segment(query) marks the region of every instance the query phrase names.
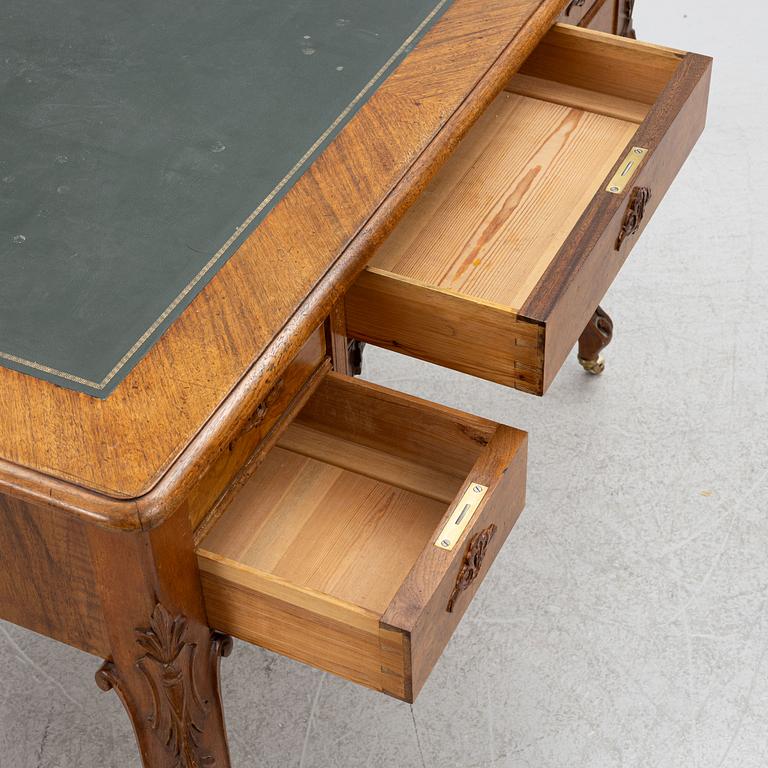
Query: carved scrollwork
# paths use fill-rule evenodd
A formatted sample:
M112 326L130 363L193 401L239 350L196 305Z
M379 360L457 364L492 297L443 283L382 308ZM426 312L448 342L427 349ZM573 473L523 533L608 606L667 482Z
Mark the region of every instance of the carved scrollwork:
M629 202L616 243L616 250L620 250L625 239L637 232L644 217L645 209L647 204L651 198L651 190L647 187L635 187L632 192Z
M197 644L186 641L187 619L181 615L174 617L161 605L157 604L150 620L150 628L137 630L137 643L147 652L136 663L137 668L143 673L152 693L153 711L149 718L151 726L177 761L178 768L210 768L216 761L210 756L200 754L199 740L209 703L201 698L197 688L194 672Z
M119 690L120 684L119 678L114 664L110 661L105 661L95 674L95 680L97 685L102 691L107 692L111 691L112 689Z
M182 615L174 616L158 602L149 621L149 627L136 629L136 642L144 652L135 663L151 694L151 711L146 717L147 723L160 740L170 757L173 768L216 768L216 758L204 753L200 743L211 702L200 694L197 681L198 667L198 644L190 640L187 619ZM97 684L104 692L115 688L126 701L120 674L113 662L107 660L95 675ZM232 648L232 639L224 634L212 633L208 654L208 665L218 665L219 658L228 656Z
M456 583L447 604L447 611L452 612L456 601L460 594L470 586L478 576L490 542L496 533L498 527L494 524L491 525L474 535L470 541L461 567L457 575Z

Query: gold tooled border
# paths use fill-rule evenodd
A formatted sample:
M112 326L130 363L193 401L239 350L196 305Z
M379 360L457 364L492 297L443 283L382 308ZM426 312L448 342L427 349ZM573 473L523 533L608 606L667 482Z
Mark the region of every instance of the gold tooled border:
M142 335L102 380L97 382L1 351L0 358L76 383L102 391L129 361L149 338L214 266L219 262L223 255L241 234L295 176L308 160L382 77L415 39L450 0L441 0L375 74L364 87L317 139L259 205L233 233L228 239Z

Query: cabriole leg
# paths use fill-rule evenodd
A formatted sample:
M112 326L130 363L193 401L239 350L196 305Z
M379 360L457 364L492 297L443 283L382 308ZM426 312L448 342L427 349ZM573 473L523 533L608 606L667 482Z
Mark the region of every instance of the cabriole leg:
M363 353L366 343L355 339L350 339L348 342L348 355L349 375L354 376L358 376L362 373L363 357Z
M613 323L610 317L599 305L580 337L578 344L578 361L586 371L594 375L602 374L605 367L604 359L601 352L611 341L613 333Z
M132 722L144 768L231 768L219 684L220 657L229 655L233 644L230 637L211 631L207 624L187 511L183 510L153 530L140 532L107 531L93 527L89 535L94 566L101 589L102 607L110 640L111 656L96 673L96 681L101 690L117 692Z
M116 690L131 720L145 768L228 768L229 764L219 690L219 661L232 651L232 638L215 632L200 643L195 640L184 616L173 617L158 603L147 627L136 630L136 642L141 654L127 673L112 661L105 661L96 674L96 683L104 691Z

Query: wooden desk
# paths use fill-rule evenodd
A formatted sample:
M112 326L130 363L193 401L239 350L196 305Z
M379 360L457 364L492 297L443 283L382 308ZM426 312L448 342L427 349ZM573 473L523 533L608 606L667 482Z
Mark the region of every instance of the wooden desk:
M631 33L631 1L457 0L109 398L99 399L0 367L0 616L105 659L95 678L101 688L117 690L133 722L145 766L156 768L230 765L217 676L234 634L403 699L413 700L523 508L525 492L525 433L352 379L347 354L350 338L373 343L542 395L578 339L584 367L597 372L600 349L610 340L610 319L596 308L704 125L710 60L585 29ZM583 26L551 28L558 17Z

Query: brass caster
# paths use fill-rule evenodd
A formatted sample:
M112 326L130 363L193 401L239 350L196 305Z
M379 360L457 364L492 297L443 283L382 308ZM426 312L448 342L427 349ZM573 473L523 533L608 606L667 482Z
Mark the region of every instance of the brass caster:
M578 355L578 360L585 371L593 375L599 375L603 373L605 369L605 361L602 355L598 355L597 360L587 360Z

